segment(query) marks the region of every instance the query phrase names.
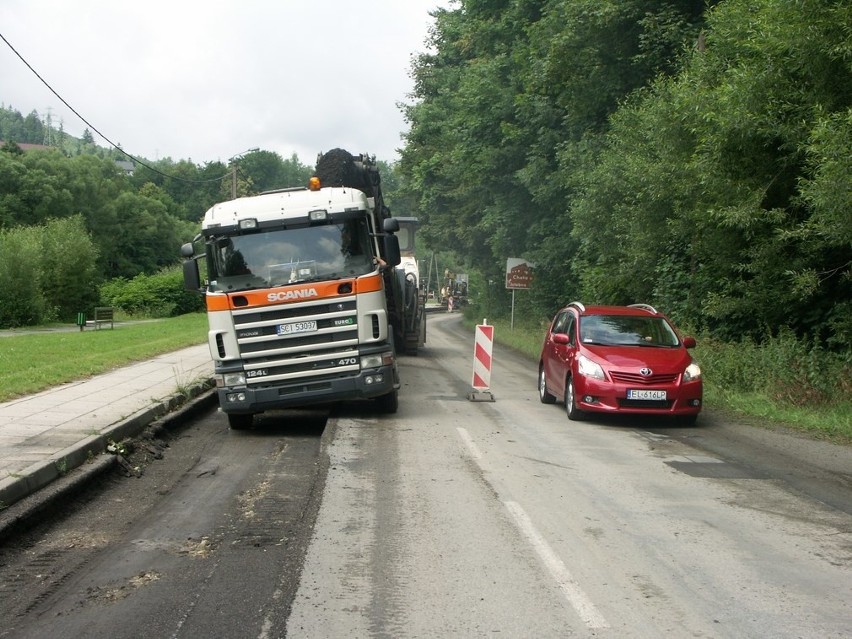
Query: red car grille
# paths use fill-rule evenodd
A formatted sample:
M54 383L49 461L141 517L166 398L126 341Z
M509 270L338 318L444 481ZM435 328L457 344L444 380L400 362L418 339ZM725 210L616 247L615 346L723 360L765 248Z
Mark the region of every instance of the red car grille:
M620 408L647 409L670 409L672 405L671 401L664 400L654 401L632 400L618 398L617 401Z
M637 373L615 372L610 371L610 375L613 381L628 384L654 385L674 383L677 378L677 374L660 374L644 376Z

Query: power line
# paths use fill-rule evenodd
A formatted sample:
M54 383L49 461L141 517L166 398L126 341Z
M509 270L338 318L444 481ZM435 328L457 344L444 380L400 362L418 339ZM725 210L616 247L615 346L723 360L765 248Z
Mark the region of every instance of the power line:
M143 166L157 174L167 178L189 183L201 184L219 181L231 175L230 171L219 177L202 180L195 180L167 174L147 163L123 150L120 146L114 143L87 120L56 91L52 87L28 62L0 32L0 38L39 80L69 109L83 122L111 146L130 159L142 166Z

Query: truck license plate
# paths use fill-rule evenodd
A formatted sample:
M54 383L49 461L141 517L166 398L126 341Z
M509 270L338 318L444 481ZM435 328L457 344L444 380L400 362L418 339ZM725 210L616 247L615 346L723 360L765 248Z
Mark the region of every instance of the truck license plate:
M629 389L627 392L627 399L636 400L644 400L653 401L666 400L666 390L660 390L634 389Z
M295 334L313 332L317 331L317 321L313 320L308 321L302 321L283 324L277 326L277 335L291 335Z

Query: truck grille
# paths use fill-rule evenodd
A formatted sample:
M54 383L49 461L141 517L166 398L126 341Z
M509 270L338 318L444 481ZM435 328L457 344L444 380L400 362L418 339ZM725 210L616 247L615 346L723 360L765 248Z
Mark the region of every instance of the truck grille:
M249 385L261 387L292 379L319 381L350 374L360 369L358 351L358 320L355 296L324 300L290 303L284 305L233 311L237 342ZM316 328L305 330L305 326L299 326L293 333L281 334L280 327L294 323L310 324L316 321Z

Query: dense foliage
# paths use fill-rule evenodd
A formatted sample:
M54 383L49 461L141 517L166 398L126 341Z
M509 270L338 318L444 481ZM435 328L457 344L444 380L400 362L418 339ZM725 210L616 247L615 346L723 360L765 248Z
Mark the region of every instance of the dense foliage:
M35 112L26 117L8 109L0 109L0 138L5 140L0 152L0 327L18 326L59 320L68 321L102 303L117 306L126 312L151 314L157 308L167 315L186 311L187 301L159 288L163 270L178 263L178 248L197 234L202 215L213 203L260 191L306 184L312 169L300 163L295 155L285 161L276 153L258 150L247 153L228 165L216 161L199 166L189 161L162 160L135 164L117 150L108 151L94 144L89 134L79 141L59 131L53 134L58 146L23 150L19 144L41 144L45 127ZM122 295L99 299L99 285L115 280L115 286L104 290L126 289ZM148 297L156 290L166 295L158 305Z
M163 269L155 274L140 274L129 280L122 278L116 278L102 284L100 288L100 299L103 304L121 309L125 312L138 317L172 317L205 310L203 297L184 288L183 271L179 265Z
M852 29L852 4L842 0L724 0L459 0L452 10L438 10L429 50L414 61L414 103L405 108L410 127L400 164L401 176L424 224L422 234L432 247L462 254L480 282L502 282L507 257L523 257L537 264L537 280L525 302L534 316L543 318L570 299L609 303L647 302L660 305L680 322L725 338L766 338L788 330L800 338L843 351L852 343ZM506 292L489 289L489 298Z
M0 229L0 326L15 327L72 317L78 312L94 306L98 299L95 285L98 250L85 228L82 216L76 215L61 219L49 219L42 225Z

